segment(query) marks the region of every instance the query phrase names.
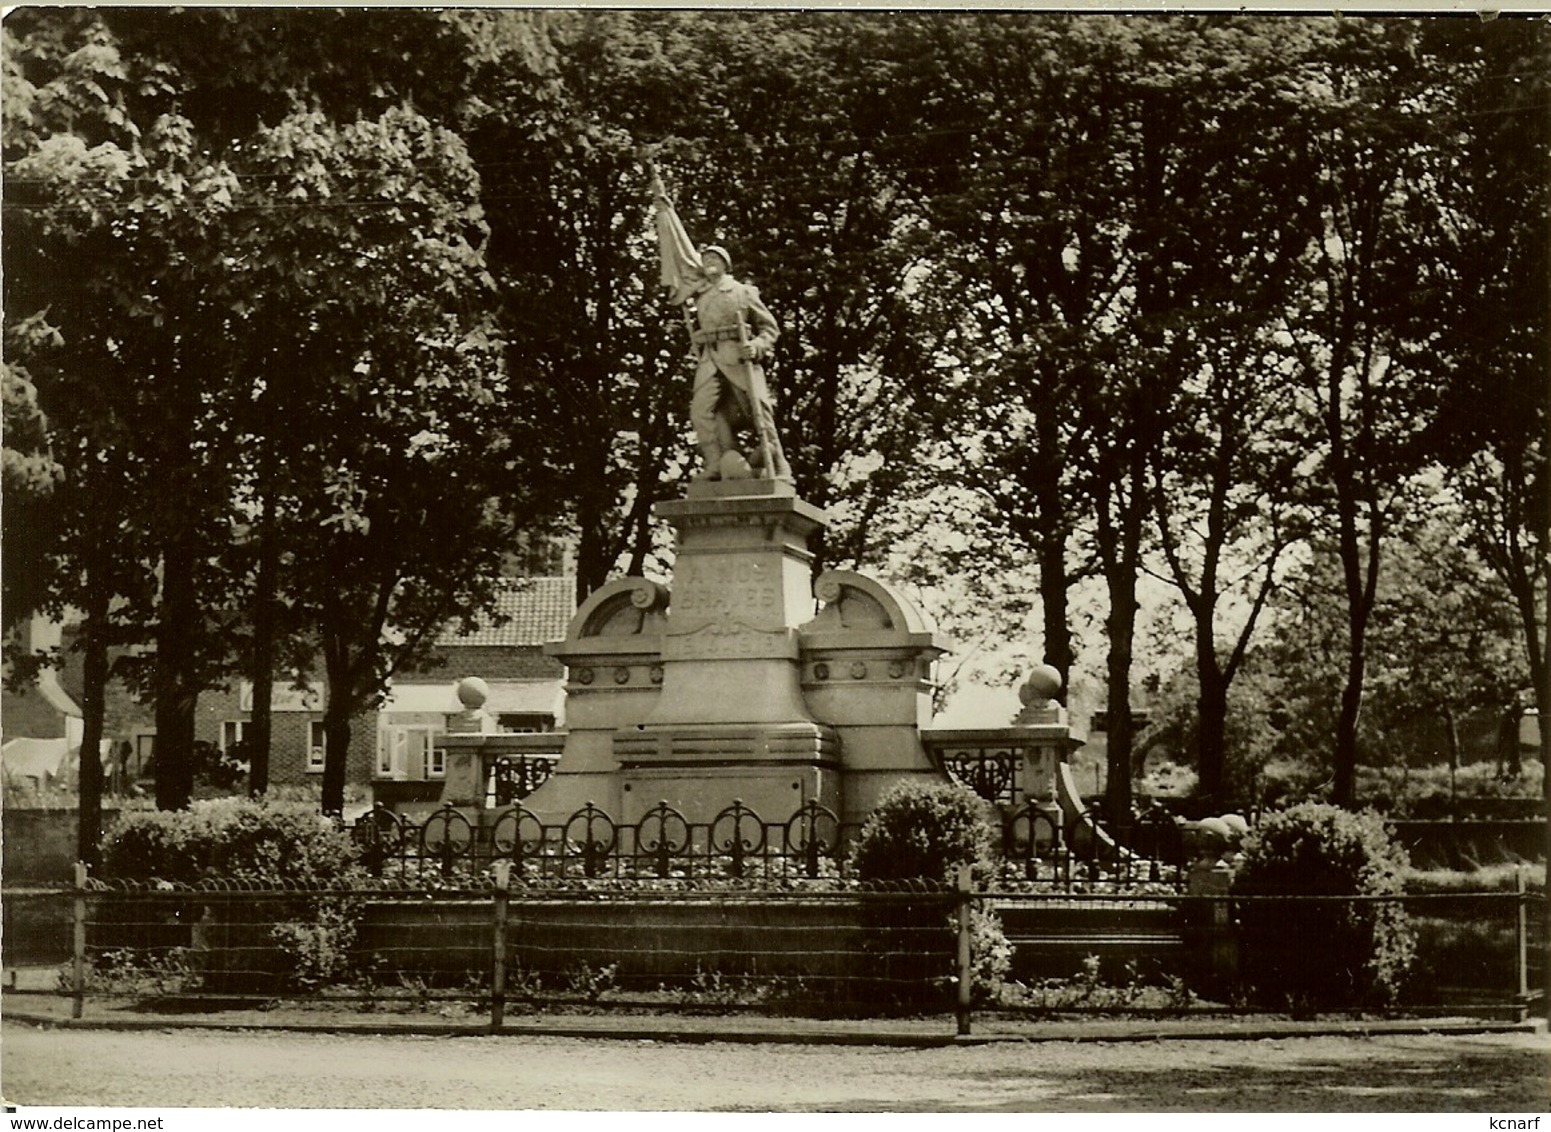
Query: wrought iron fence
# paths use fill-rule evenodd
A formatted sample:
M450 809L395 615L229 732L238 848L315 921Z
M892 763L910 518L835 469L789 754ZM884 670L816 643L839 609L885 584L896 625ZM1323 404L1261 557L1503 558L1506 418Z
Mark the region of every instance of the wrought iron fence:
M495 808L502 808L521 801L548 780L559 760L559 754L547 756L528 755L499 757L491 763L490 789L487 795L488 802Z
M812 880L843 875L848 847L857 829L843 824L832 811L812 801L781 822L769 822L740 802L734 802L706 823L691 823L675 808L660 802L634 823L624 824L590 802L560 823L546 823L520 803L481 818L445 805L418 824L379 806L356 822L351 831L372 874L403 880L468 878L487 874L497 862L508 862L517 881L651 877L660 880Z
M942 768L952 780L968 788L987 801L1014 807L1026 801L1020 783L1020 774L1025 759L1020 750L967 748L944 750L940 756Z
M849 851L861 829L812 800L783 820L771 821L737 801L706 822L694 822L663 801L630 824L589 803L562 821L548 823L519 803L494 811L470 813L445 805L418 823L381 806L362 816L351 829L372 874L393 879L450 881L485 876L497 861L508 861L518 882L642 878L688 881L812 881L850 876ZM1101 814L1090 811L1065 819L1052 807L1024 805L1003 813L999 842L1003 880L1064 891L1074 886L1183 886L1187 861L1182 836L1174 820L1159 811L1124 829L1112 829Z

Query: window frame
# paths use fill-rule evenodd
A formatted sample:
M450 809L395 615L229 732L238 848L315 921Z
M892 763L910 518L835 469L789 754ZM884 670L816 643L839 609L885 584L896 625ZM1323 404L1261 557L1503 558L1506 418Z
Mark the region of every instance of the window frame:
M308 773L323 773L326 759L326 736L323 720L307 720L306 725L306 736L307 742L305 764L304 770ZM314 742L315 737L318 741Z

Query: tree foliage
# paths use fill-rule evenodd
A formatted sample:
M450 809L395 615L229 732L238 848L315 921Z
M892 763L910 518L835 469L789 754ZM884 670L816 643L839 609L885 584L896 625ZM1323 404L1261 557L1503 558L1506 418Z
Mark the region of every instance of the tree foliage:
M687 338L656 287L646 170L660 167L692 236L726 245L784 326L769 376L800 492L832 512L824 563L898 569L925 592L958 592L971 639L1007 637L1035 610L1043 657L1068 674L1103 639L1112 810L1130 809L1133 670L1158 668L1137 628L1143 578L1169 578L1186 613L1195 752L1202 792L1229 795L1264 753L1245 715L1271 685L1266 631L1317 637L1302 684L1336 696L1283 695L1307 753L1325 751L1336 799L1351 801L1358 757L1387 757L1369 729L1405 708L1389 671L1402 639L1420 672L1443 610L1495 657L1511 629L1521 654L1505 664L1545 702L1547 127L1545 25L1526 21L955 13L38 8L12 12L4 30L7 528L5 576L8 623L35 607L87 614L84 647L145 646L138 684L156 697L160 802L187 803L194 696L225 681L286 679L320 662L330 683L328 798L337 803L349 724L449 621L478 617L517 529L574 538L579 591L662 565L663 530L651 510L689 474ZM1477 604L1425 592L1411 537L1481 584ZM1455 504L1466 539L1440 541L1425 503ZM1073 608L1076 585L1102 584L1098 609ZM1460 697L1498 693L1469 678Z

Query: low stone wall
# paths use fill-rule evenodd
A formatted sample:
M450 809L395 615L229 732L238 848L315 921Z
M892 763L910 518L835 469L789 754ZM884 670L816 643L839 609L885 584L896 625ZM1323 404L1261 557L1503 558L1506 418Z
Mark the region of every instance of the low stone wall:
M72 883L74 863L77 859L78 813L75 809L32 809L7 807L0 811L0 834L3 838L3 876L6 886ZM105 807L102 812L102 829L107 831L117 817L118 809Z
M616 984L648 988L680 984L699 975L802 977L825 981L912 977L925 965L945 977L952 973L954 942L942 902L901 903L858 900L721 901L717 900L609 901L513 899L507 920L508 964L514 980L537 976L551 990L611 966ZM463 978L491 970L492 914L490 901L425 902L372 900L366 907L356 947L365 961L381 955L385 968L436 981Z
M1156 981L1169 974L1200 978L1209 972L1201 932L1189 915L1170 903L1130 906L1107 904L1080 906L1008 902L995 906L1013 950L1009 977L1026 982L1048 979L1068 979L1078 976L1088 955L1098 958L1101 976L1115 983L1124 982L1134 969L1143 979Z
M0 962L6 967L49 965L63 963L71 957L73 942L73 895L66 893L61 895L26 893L8 896L3 903L3 924L0 928Z

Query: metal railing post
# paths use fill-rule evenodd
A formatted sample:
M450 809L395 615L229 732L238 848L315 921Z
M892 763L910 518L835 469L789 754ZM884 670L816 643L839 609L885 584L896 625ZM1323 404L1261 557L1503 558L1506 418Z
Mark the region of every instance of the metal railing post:
M74 882L76 890L73 913L72 1019L79 1019L83 1017L86 985L87 900L85 895L87 882L87 867L83 861L74 863Z
M511 862L506 860L499 860L494 865L494 886L492 944L491 1025L494 1030L503 1026L506 988L506 976L507 926L509 905Z
M962 1036L971 1034L972 964L971 914L972 870L970 864L960 864L957 869L956 881L958 930L957 937L957 1033Z
M1529 997L1528 956L1529 952L1528 931L1528 900L1524 866L1521 862L1515 870L1516 914L1516 955L1518 1000L1522 1008L1527 1009Z

